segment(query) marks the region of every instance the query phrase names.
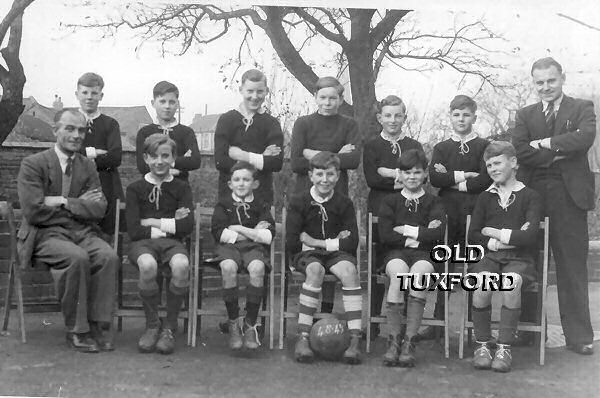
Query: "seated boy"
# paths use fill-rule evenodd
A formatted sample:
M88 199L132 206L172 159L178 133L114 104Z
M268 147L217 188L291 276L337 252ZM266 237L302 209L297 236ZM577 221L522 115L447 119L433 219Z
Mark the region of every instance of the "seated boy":
M136 138L136 157L138 170L144 175L150 171L146 161L143 149L146 138L153 134L160 133L165 135L173 140L176 144L176 151L173 156L173 164L170 170L170 174L187 182L189 173L191 171L199 168L201 164L201 156L199 150L195 133L190 127L180 124L175 115L179 107L179 89L172 83L165 81L161 81L154 86L153 91L153 98L151 103L156 112L157 123L150 124L141 128L138 132Z
M390 332L388 340L388 349L383 358L384 365L391 366L413 367L415 363L415 350L416 336L421 324L425 305L426 290L414 290L412 284L402 284L401 279L397 277L398 273L410 273L416 280L416 285L423 285L421 278L423 274L435 272L430 257L431 249L442 241L446 214L441 199L424 191L423 185L427 176L427 160L424 152L417 149L411 149L402 153L397 164L401 171L404 188L399 192L384 197L381 202L378 227L379 237L383 247L385 271L390 280L387 296L388 309L387 321ZM408 300L404 303L405 293L408 289Z
M340 175L340 160L337 155L326 151L321 151L311 159L308 175L313 185L303 193L290 199L288 216L286 225L287 235L286 243L289 253L293 257L292 264L295 269L305 274L306 278L301 288L299 299L299 314L298 325L300 336L295 347L295 359L300 362L312 362L314 354L310 347L308 338L313 322L313 315L318 307L323 279L326 272L330 272L341 280L343 291L343 302L351 338L350 346L343 354L344 361L351 364L360 363L360 346L362 299L359 277L356 266L355 253L359 239L355 211L352 201L346 196L334 190Z
M128 233L131 239L129 254L130 263L137 265L140 271L138 284L146 318L146 330L138 342L139 352L147 353L155 350L162 354L171 354L174 350L175 342L173 334L177 327L178 313L187 294L189 285L189 257L182 240L190 234L194 226L192 196L190 186L186 181L173 177L170 171L176 152L176 143L165 134L152 134L143 143L143 157L150 171L141 179L134 182L127 187L126 196L127 209L126 214ZM167 292L167 315L161 326L158 311L160 299L157 275L167 264L170 268L171 279Z
M502 291L503 303L500 314L500 325L497 349L493 358L490 345L492 339L490 327L492 290L480 287L473 292L472 315L477 346L474 355L473 366L478 369L492 369L499 372L510 372L512 360L511 350L521 310L521 287L535 281L536 275L533 254L536 248L538 228L541 217L541 199L537 193L516 179L517 161L515 149L511 143L500 141L494 141L485 149L484 156L488 172L494 183L485 191L481 193L475 205L469 230L469 243L482 245L488 248L483 259L469 267L469 272L484 274L498 274L502 276L504 286L507 285L509 275L513 280L513 289L509 291Z
M275 233L275 224L268 204L253 195L260 183L256 178L257 169L248 162L237 162L232 168L228 185L231 191L230 197L221 197L213 213L211 231L218 244L217 250L223 281L223 294L229 320L229 345L232 350L238 350L243 346L249 349L257 349L260 343L257 331L257 318L264 292L264 277L266 269L270 269L269 248ZM240 268L246 268L250 277L250 284L247 288L246 311L245 318L239 317L237 274Z

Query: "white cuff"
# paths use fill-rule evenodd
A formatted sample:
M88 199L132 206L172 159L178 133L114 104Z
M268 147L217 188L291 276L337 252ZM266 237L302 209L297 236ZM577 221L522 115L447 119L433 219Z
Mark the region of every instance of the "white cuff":
M511 237L512 231L511 229L501 229L500 234L500 242L506 245L508 245Z
M488 249L492 251L498 251L498 245L499 241L494 238L490 238L487 244Z
M97 157L96 148L94 147L86 147L85 149L86 153L86 157L91 158L89 159L94 159Z
M259 170L262 170L264 166L264 159L263 155L250 152L248 152L249 160L249 162Z
M465 180L464 182L460 182L458 185L458 190L462 192L467 192L467 183Z
M339 239L326 239L325 241L326 247L326 251L338 251L339 249Z
M161 218L160 221L160 230L166 233L175 234L176 232L176 226L175 219L173 218Z
M256 237L255 242L268 245L271 244L272 240L272 234L270 230L266 229L258 229L260 230L256 230Z
M418 248L419 244L419 241L409 237L407 237L405 241L405 247L414 248Z
M231 244L236 242L238 235L238 233L234 231L227 228L224 228L220 237L220 243L231 243Z
M464 171L454 171L454 176L455 184L457 184L466 181L465 175Z
M545 138L540 141L541 146L548 149L551 149L551 137L547 137L549 138Z
M417 239L419 234L419 227L412 226L408 225L404 225L403 234L406 238L407 237L414 239Z
M151 227L151 239L162 238L167 236L166 233L159 229L154 227Z
M404 185L403 184L402 179L401 169L397 168L395 170L395 180L394 178L395 183Z
M302 245L302 251L307 251L314 250L314 248L305 244L304 242Z

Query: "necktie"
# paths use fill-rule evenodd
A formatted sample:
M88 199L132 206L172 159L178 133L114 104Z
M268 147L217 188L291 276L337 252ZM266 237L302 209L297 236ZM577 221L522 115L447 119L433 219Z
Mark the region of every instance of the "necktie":
M555 114L553 101L550 101L548 104L545 117L547 128L551 135L553 134L554 130L555 118L556 118Z
M70 176L71 176L72 170L72 159L73 158L69 157L67 158L67 162L65 170L65 175Z

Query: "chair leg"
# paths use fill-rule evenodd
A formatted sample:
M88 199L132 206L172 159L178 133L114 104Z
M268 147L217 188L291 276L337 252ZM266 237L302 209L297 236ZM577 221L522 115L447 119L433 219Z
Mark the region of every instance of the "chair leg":
M449 353L449 331L450 333L449 326L449 303L450 291L444 291L444 342L445 358L449 358L450 354Z
M24 305L22 289L22 282L19 270L15 266L15 283L17 298L17 303L19 315L19 319L22 343L26 343L25 321L24 314Z
M118 268L117 277L117 301L118 309L124 308L123 307L123 268L122 266ZM122 316L118 316L117 323L117 330L122 333L123 323L123 318Z
M7 278L7 282L8 282L6 291L5 295L4 306L3 323L2 330L3 332L7 331L9 322L10 314L12 303L12 295L14 287L15 280L14 271L14 263L9 264L9 273Z
M274 347L275 318L275 276L273 267L272 267L269 274L269 301L268 305L269 311L269 348L272 350Z
M468 299L468 292L464 291L462 292L461 319L460 329L459 344L459 359L464 359L464 349L465 331L465 327L467 320L467 316L466 311L467 313Z
M284 341L285 318L286 306L286 285L287 283L286 278L285 265L282 258L280 273L280 308L279 331L279 338L278 345L280 350L283 349ZM286 254L282 253L282 257Z

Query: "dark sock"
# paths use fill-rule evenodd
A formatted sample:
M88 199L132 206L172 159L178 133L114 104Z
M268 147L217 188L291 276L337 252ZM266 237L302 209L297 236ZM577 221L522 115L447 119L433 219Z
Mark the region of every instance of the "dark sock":
M239 316L238 291L238 286L231 288L223 288L223 296L229 320L236 320Z
M251 326L255 325L257 319L260 306L264 292L264 287L258 287L249 285L247 289L246 310L246 323Z
M139 294L142 301L144 311L146 318L146 328L160 328L160 319L158 315L158 309L160 298L158 289L153 289L151 290L140 290Z
M406 317L407 321L406 334L406 338L409 339L417 334L419 327L420 327L423 316L425 304L426 303L425 299L413 297L414 296L409 295L407 302L407 313Z
M385 295L386 289L384 284L380 284L375 282L375 278L373 278L372 287L372 291L371 312L372 316L380 316L381 312L383 301Z
M498 343L503 344L513 344L515 339L515 334L518 324L521 313L521 308L512 309L502 306L501 309L500 323L499 332Z
M184 300L186 296L188 289L187 287L178 287L170 283L167 293L167 306L166 327L174 331L177 330L178 321L177 321L179 312L182 306Z
M333 308L334 304L333 302L322 302L321 305L321 312L324 313L332 313Z
M492 312L491 305L483 308L472 306L472 319L474 327L475 337L477 341L484 342L488 342L492 340L491 329L491 310Z

